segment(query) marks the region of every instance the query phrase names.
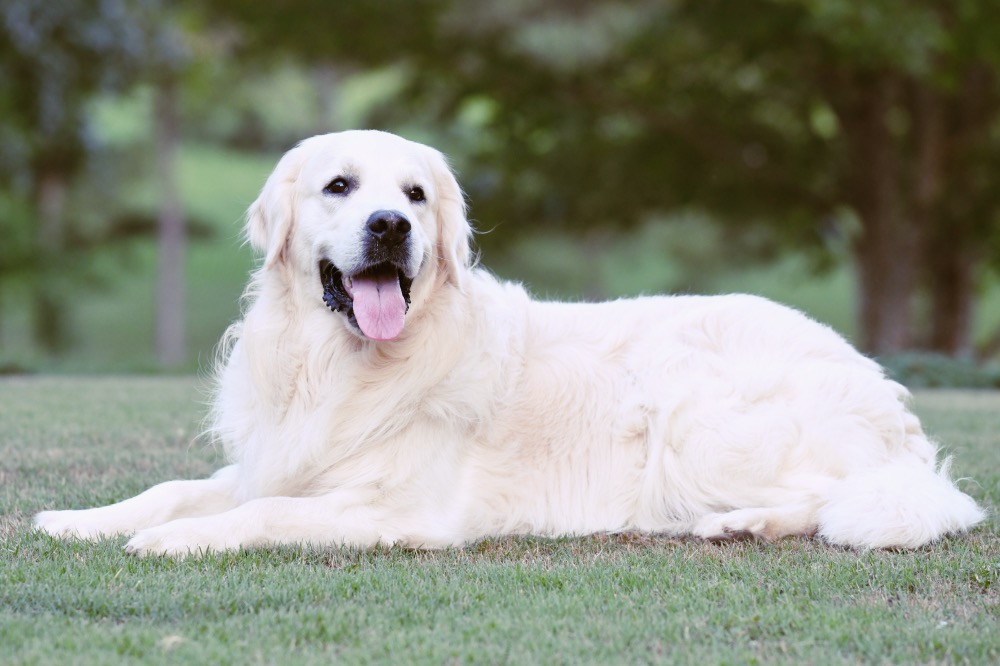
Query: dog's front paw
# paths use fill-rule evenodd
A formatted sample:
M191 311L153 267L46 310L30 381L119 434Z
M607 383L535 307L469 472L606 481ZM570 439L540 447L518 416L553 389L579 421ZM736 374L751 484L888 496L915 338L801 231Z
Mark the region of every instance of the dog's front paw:
M126 543L126 553L139 556L162 555L178 558L202 555L210 551L224 551L239 548L239 543L232 543L219 531L214 531L201 519L180 519L156 527L140 530Z
M124 533L124 530L115 527L102 520L96 514L94 509L86 510L62 510L41 512L34 517L33 524L35 528L56 537L64 539L75 539L96 540L102 538L114 536Z

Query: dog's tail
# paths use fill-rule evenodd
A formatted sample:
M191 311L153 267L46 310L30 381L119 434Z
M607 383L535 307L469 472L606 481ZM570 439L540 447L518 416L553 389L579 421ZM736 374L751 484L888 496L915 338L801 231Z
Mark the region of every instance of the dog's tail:
M818 536L834 544L865 548L915 548L947 535L965 531L984 519L986 514L971 497L960 491L951 480L948 471L949 459L938 469L915 457L908 460L895 460L885 465L853 473L832 486L818 515Z

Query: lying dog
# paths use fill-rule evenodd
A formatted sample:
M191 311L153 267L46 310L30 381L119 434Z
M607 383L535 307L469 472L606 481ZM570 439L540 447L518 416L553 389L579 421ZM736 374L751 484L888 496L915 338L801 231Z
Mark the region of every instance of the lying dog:
M173 554L290 543L439 547L465 544L494 534L579 535L598 532L640 531L721 539L750 535L765 539L814 534L828 542L857 547L915 547L975 525L984 515L971 498L956 489L906 402L908 393L830 329L789 308L753 296L653 297L596 304L536 302L519 285L502 282L472 265L463 196L441 153L380 131L353 131L310 138L283 156L248 215L248 240L265 256L248 287L246 316L227 333L214 404L214 429L232 463L207 480L169 481L115 505L87 510L42 512L34 524L53 535L88 538L127 533L129 552Z

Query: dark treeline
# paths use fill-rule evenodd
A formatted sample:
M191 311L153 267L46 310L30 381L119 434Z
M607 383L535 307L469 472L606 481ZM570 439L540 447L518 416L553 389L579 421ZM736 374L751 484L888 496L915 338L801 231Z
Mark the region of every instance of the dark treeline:
M225 99L213 86L289 63L309 73L321 105L344 81L365 71L391 72L394 84L360 119L365 126L410 127L427 134L462 164L475 218L485 227L503 221L504 235L482 237L485 245L544 229L582 238L632 229L680 212L696 211L720 226L726 242L760 258L792 250L808 254L820 270L846 253L856 273L859 345L874 354L921 348L958 356L974 354L972 328L978 290L1000 254L1000 39L1000 3L984 0L741 0L469 2L441 0L249 3L232 0L168 3L149 0L50 2L11 0L3 5L0 50L0 171L5 237L20 240L0 249L0 277L31 272L38 286L39 335L56 349L62 339L52 301L67 273L49 269L73 260L73 223L62 193L88 162L87 105L91 97L143 83L157 89L163 123L159 150L168 155L176 136L171 95ZM241 123L225 139L248 147L284 148L293 137L275 135L245 102ZM187 134L207 133L188 103ZM159 224L176 224L176 206L163 202Z

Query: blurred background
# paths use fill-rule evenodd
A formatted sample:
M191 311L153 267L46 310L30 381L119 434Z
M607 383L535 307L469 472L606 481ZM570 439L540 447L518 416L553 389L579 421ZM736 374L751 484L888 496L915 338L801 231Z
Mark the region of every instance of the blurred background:
M598 299L645 293L759 293L788 303L831 325L914 384L1000 385L1000 278L1000 4L994 0L643 0L621 1L291 0L251 3L240 0L4 0L0 7L0 369L5 372L186 372L207 366L220 333L239 313L239 295L255 259L241 239L242 216L280 155L306 135L352 128L381 128L436 146L449 155L469 199L483 264L501 276L522 280L541 298Z

